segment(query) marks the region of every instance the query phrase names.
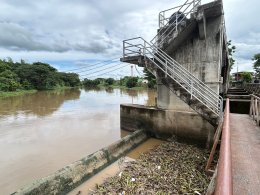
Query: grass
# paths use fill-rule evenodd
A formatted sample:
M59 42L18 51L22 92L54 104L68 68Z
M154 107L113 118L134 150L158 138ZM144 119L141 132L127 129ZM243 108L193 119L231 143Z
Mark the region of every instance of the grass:
M0 98L5 98L10 97L19 96L27 94L31 94L37 92L37 90L16 90L18 91L8 92L1 92L0 90Z

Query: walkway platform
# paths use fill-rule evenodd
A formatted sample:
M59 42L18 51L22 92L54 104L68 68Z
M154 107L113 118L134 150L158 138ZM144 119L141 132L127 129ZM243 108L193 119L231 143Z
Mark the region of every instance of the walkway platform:
M260 129L252 119L248 115L244 114L236 114L230 113L230 120L231 142L232 161L233 181L233 193L236 195L260 195Z

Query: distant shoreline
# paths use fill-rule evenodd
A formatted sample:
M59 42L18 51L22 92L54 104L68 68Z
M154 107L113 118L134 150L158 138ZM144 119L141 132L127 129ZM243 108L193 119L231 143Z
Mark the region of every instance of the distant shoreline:
M39 90L34 89L30 90L21 90L5 92L0 91L0 99L4 98L20 96L28 94L32 94L37 92L41 90ZM109 86L102 85L98 85L95 87L102 88L113 88L123 89L140 90L144 90L148 88L146 87L137 87L129 88L125 86L115 85L107 85ZM67 89L76 88L74 87L59 87L52 89L48 89L51 90L56 90ZM84 88L89 88L87 87L81 86ZM46 90L42 90L43 91L48 91L47 88ZM81 88L80 85L79 88Z

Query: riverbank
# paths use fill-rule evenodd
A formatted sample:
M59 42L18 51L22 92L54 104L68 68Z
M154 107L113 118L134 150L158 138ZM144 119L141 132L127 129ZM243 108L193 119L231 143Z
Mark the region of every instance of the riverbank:
M129 162L124 170L116 176L109 178L102 184L97 186L97 187L93 194L141 194L145 193L152 194L205 194L210 181L210 177L206 175L205 167L208 156L208 151L204 149L198 148L196 146L184 144L176 142L166 142L147 153L142 154L137 161Z
M122 85L107 85L99 84L101 85L97 85L97 87L101 88L105 88L103 89L108 88L121 89L136 90L144 90L149 88L147 87L142 86L138 87L134 87L130 88Z
M6 92L1 92L0 90L0 98L5 98L17 96L21 96L23 95L36 93L39 90L32 89L34 90L21 90ZM129 88L125 86L115 85L108 85L110 86L102 85L98 85L97 87L101 89L111 88L116 89L123 89L136 90L140 90L149 89L146 87L137 87ZM65 86L63 87L57 87L53 89L45 90L42 91L57 90L62 90L76 88L78 87L69 87Z
M0 92L0 98L6 98L11 97L24 95L28 94L32 94L37 92L37 90L16 90L18 91L8 92Z
M38 92L39 90L33 89L29 90L19 90L6 92L0 91L0 98L4 98L11 97L20 96L28 94L32 94ZM56 87L52 89L41 90L42 91L48 91L63 90L75 88L79 88L78 87L74 87L62 86L58 86L60 87Z

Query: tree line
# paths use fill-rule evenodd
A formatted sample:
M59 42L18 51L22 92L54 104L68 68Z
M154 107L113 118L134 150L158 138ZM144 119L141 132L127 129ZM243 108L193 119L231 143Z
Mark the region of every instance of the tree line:
M70 73L60 72L49 64L40 62L30 63L26 63L23 59L19 62L13 62L11 58L0 60L0 91L15 91L19 89L24 90L28 90L32 89L41 90L52 89L65 86L68 87L72 87L79 86L80 82L79 75L74 73Z
M150 73L145 67L144 70L144 77L134 77L126 76L118 80L116 80L112 78L97 78L92 80L87 78L85 78L82 82L83 86L88 87L94 87L102 85L105 86L112 86L110 85L119 86L123 86L128 88L139 87L147 86L150 88L155 88L156 84L156 80L155 76Z
M70 73L60 72L49 64L40 62L26 63L23 59L19 62L15 62L10 58L6 59L0 59L0 91L5 92L21 90L29 90L33 89L40 90L45 90L58 88L63 87L74 87L82 85L86 87L94 87L100 85L109 86L113 85L120 86L124 86L128 88L148 86L150 88L155 88L156 84L156 80L154 76L146 69L144 69L144 78L138 77L134 77L126 76L116 81L114 78L98 78L93 80L86 78L81 82L78 74L74 73Z

